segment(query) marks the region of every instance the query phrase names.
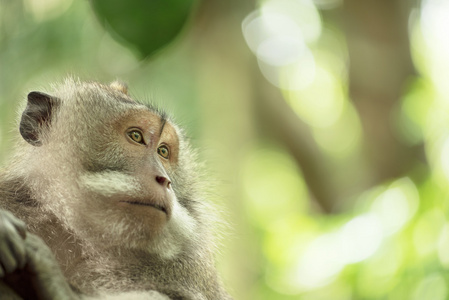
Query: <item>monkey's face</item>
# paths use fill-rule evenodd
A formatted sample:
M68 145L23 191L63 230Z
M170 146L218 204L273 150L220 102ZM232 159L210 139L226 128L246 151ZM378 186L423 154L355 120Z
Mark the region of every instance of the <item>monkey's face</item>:
M143 249L169 257L173 256L190 240L196 239L197 222L194 215L195 211L185 203L189 192L184 192L180 197L180 182L187 182L178 175L184 172L180 165L183 149L177 128L161 114L120 94L106 86L97 85L81 86L72 86L68 87L74 94L54 97L39 93L30 93L27 109L22 117L21 128L22 135L33 147L41 149L40 155L48 157L44 173L48 186L44 201L48 207L60 215L67 225L84 239L99 246L109 247L116 246Z
M166 247L165 252L175 251L183 239L188 239L195 226L195 222L186 209L179 202L175 192L176 184L173 179L178 169L180 150L178 134L174 125L160 115L144 107L131 109L119 118L104 123L94 132L101 132L101 136L89 136L89 158L82 164L88 168L81 176L80 187L86 192L84 207L80 207L85 219L95 231L102 233L102 237L106 236L109 243L117 242L123 244L123 239L127 240L130 246L139 248L144 247L154 248L160 253L160 246ZM106 224L98 219L110 221Z
M148 224L148 229L155 234L159 233L172 216L173 206L177 200L173 188L171 175L177 166L179 151L179 140L174 126L158 115L144 109L134 111L115 121L112 127L113 132L118 143L118 149L113 150L123 163L123 172L134 177L133 191L125 195L117 194L112 199L120 210L139 219L143 222Z

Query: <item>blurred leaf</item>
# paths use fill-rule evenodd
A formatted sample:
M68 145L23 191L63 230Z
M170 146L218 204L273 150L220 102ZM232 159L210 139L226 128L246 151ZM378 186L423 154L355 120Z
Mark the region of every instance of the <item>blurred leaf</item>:
M101 23L111 34L115 39L127 46L133 45L140 53L143 57L147 57L168 44L176 37L183 27L188 18L196 0L133 0L129 1L121 0L91 0L92 6L97 16Z

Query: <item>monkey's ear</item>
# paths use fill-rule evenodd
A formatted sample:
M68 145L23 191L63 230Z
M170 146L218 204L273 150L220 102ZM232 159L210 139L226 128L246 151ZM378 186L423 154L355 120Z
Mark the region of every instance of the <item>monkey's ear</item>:
M59 103L58 99L44 93L33 91L28 94L28 99L27 106L22 114L20 125L20 132L23 138L29 143L34 146L42 146L41 136L43 127L48 127L50 124L53 110Z
M110 85L110 87L126 95L128 95L128 86L124 83L118 80L113 82Z

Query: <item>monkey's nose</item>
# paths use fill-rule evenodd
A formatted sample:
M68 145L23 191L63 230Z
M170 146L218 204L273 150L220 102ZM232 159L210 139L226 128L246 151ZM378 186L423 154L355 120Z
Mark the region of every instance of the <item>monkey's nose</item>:
M166 188L170 188L171 182L169 179L163 176L156 176L156 181L162 186Z

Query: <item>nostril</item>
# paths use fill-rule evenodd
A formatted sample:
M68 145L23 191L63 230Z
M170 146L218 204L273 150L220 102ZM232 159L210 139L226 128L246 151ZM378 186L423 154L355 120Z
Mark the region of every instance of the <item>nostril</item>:
M171 182L166 177L162 176L156 176L156 180L159 184L168 188L170 187Z
M156 176L156 180L159 184L164 185L167 180L165 177L161 176Z

